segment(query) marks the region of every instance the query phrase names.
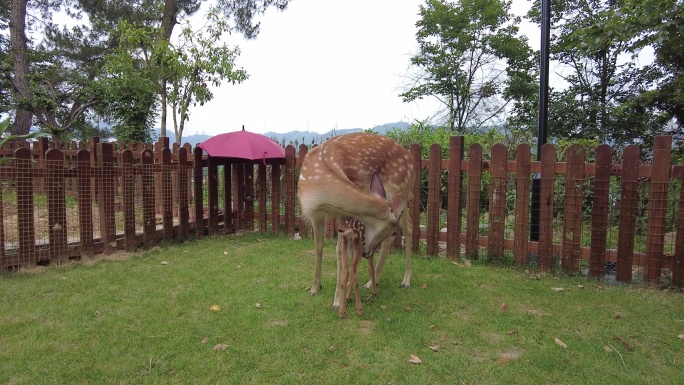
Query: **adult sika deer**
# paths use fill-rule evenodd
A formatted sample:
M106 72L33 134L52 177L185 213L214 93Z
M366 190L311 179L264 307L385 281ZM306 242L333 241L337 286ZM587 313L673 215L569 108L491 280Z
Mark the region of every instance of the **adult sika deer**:
M365 227L365 243L363 249L363 257L369 257L382 242L382 246L376 269L376 279L379 280L396 230L400 226L405 237L406 257L406 268L401 287L409 287L411 278L412 227L408 213L402 215L412 197L412 188L414 181L413 159L410 153L397 142L387 137L364 133L354 133L331 138L309 152L303 161L298 184L298 192L302 215L311 221L314 235L315 251L315 275L310 294L316 295L321 287L321 273L323 246L326 218L334 218L339 226L345 218L352 217L361 221ZM338 237L337 250L337 283L333 306L338 308L344 297L340 278L341 268L341 243Z

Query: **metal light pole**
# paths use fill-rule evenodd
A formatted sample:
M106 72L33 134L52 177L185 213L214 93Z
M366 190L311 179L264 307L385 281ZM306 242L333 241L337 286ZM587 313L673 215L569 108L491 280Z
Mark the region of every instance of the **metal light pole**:
M541 25L540 69L539 103L538 116L538 132L537 155L537 161L541 161L541 153L542 147L547 141L548 110L549 82L549 60L550 38L550 0L542 0ZM530 233L530 241L539 241L540 196L541 180L540 173L535 173L532 185L532 198Z

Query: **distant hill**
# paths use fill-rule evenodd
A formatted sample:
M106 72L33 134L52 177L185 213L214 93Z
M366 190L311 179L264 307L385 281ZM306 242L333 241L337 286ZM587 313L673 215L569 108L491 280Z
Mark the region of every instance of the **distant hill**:
M323 133L319 133L308 131L293 131L285 133L267 132L264 135L282 144L287 145L295 143L302 144L319 144L328 138L353 132L362 132L366 130L359 128L355 128L351 129L341 129L333 130ZM406 130L410 124L405 122L397 122L393 123L389 123L373 127L371 130L376 133L383 135L388 131L394 128L401 130Z
M200 134L196 134L194 135L183 135L182 140L182 144L189 143L193 147L202 142L210 138L212 136ZM169 143L174 143L176 140L175 133L171 130L167 130L167 137L169 137ZM158 128L154 130L155 137L158 138L162 132Z
M352 129L342 129L332 130L325 133L319 133L308 131L293 131L285 133L267 132L263 134L281 144L288 145L296 142L299 144L309 144L313 143L318 144L331 137L345 134L353 132L361 132L365 130L358 128ZM409 127L409 123L403 122L396 122L394 123L389 123L373 127L371 130L376 133L383 135L388 131L394 128L401 130L405 130ZM197 134L193 135L182 136L182 144L188 143L194 146L210 138L210 135ZM172 130L167 130L167 134L170 143L174 143L176 138ZM160 129L155 129L156 138L160 136Z

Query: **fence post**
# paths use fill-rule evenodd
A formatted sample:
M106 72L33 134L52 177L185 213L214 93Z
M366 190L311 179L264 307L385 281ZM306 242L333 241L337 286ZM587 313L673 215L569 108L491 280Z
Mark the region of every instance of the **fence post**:
M37 165L41 168L45 167L46 161L46 155L49 149L49 145L50 145L49 141L47 137L43 136L38 138L37 142L34 142L34 147L37 147L38 151L38 158ZM35 183L35 187L39 191L43 191L44 187L44 182L45 184L44 178L36 178Z
M244 184L244 196L245 200L244 204L245 210L244 209L245 221L245 229L249 231L254 231L254 161L247 161L245 165Z
M566 152L565 198L563 235L562 238L562 258L561 267L564 272L573 274L579 272L579 262L581 255L581 224L583 205L583 194L585 150L581 145L575 144L569 147Z
M672 136L656 136L654 142L653 157L651 173L651 187L649 197L648 222L647 233L645 269L645 282L653 284L659 284L661 277L661 270L663 261L664 241L665 230L667 211L667 202L670 179Z
M280 217L281 187L280 183L281 173L281 165L279 161L273 164L271 170L271 213L272 234L278 234L280 231Z
M146 247L152 247L156 242L156 204L155 200L154 155L151 149L146 149L141 152L141 175L143 210L143 238Z
M16 171L17 207L18 234L19 236L19 263L26 266L35 266L37 262L37 257L35 247L34 195L33 182L33 174L31 151L27 148L18 148L14 153L14 162Z
M187 150L185 147L180 147L178 151L177 176L178 180L178 204L179 226L179 239L184 240L188 239L189 227L188 189L188 173Z
M448 258L455 259L460 258L461 248L460 236L462 225L462 204L463 174L461 168L461 164L464 154L464 136L450 136L449 164L448 185L448 192L447 229L447 244L446 253Z
M91 137L88 143L88 148L90 155L90 161L91 169L94 170L96 169L98 154L98 149L97 144L101 142L99 137ZM94 173L91 180L91 186L92 200L99 204L98 199L98 192L100 188L97 182Z
M54 259L58 263L68 262L67 243L67 229L66 210L65 189L64 166L64 157L61 151L56 149L51 149L45 155L45 160L46 178L44 178L47 185L45 185L48 204L49 249L50 253L50 260Z
M540 191L539 228L539 244L537 265L540 270L545 271L550 271L552 267L554 250L553 243L553 213L554 187L556 178L555 169L555 147L551 144L546 144L542 146L541 168Z
M7 169L0 169L1 174L0 181L0 270L5 270L6 266L5 261L6 248L5 241L4 228L5 230L4 221L4 213L3 194L4 186L2 185L2 181L12 179L5 173Z
M514 254L517 265L524 266L528 265L529 241L530 209L530 204L531 182L530 178L531 170L531 147L527 144L522 144L517 147L516 160L517 171L516 174L516 191L515 214L514 247Z
M193 151L194 186L195 206L195 237L200 240L204 235L205 228L204 225L204 216L203 203L204 199L203 178L203 150L199 147L195 147Z
M258 173L259 195L259 230L261 233L265 233L267 228L267 212L266 203L267 199L266 180L266 165L263 161L258 163Z
M438 144L432 144L429 149L428 184L427 228L427 255L436 256L439 250L438 243L439 239L440 195L441 169L441 146Z
M418 252L420 249L420 219L421 197L421 185L422 163L422 147L418 144L413 144L410 149L413 160L414 177L413 196L413 200L409 205L409 213L411 217L412 229L412 244L413 252Z
M479 144L472 144L469 150L469 155L468 182L466 218L467 222L466 227L466 258L473 259L477 259L479 254L479 214L481 200L482 158L482 146Z
M131 251L135 249L137 245L135 222L135 174L133 166L133 155L131 150L125 150L121 152L121 163L122 193L124 224L124 243L126 250Z
M504 145L499 143L492 146L492 153L490 173L490 194L488 236L488 251L489 257L493 260L497 260L503 257L505 242L504 236L506 216L507 167L508 155L508 150Z
M90 151L83 149L78 151L78 187L79 223L79 234L81 246L81 255L88 257L94 256L93 237L92 192L91 188L92 174Z
M209 229L208 231L209 235L214 235L218 233L218 162L217 158L210 156L208 158L208 169L207 173L208 185L208 205Z
M684 284L684 165L679 166L680 192L677 225L675 243L675 254L673 259L672 272L672 285L676 287L682 287Z
M596 168L594 182L592 214L591 239L589 274L591 277L600 278L604 277L605 271L605 262L606 246L608 223L609 207L610 174L612 165L611 154L611 146L604 144L597 147L596 152Z
M113 166L114 162L113 153L113 145L110 143L98 143L97 148L98 156L97 163L100 179L98 184L99 188L98 194L100 221L100 237L104 247L104 254L112 254L116 248L115 226L114 187L114 178L115 178Z
M285 230L288 237L294 237L295 219L295 199L296 195L295 186L295 150L293 146L289 145L286 148L286 160L284 174L284 179L285 189L284 193L285 197Z
M232 165L228 159L225 159L223 163L224 167L224 226L224 233L228 234L234 232L233 221L233 211L232 206L233 202L232 191Z
M172 241L174 236L173 221L173 188L172 177L171 150L168 148L164 148L160 150L161 160L161 189L160 193L161 197L162 209L163 237L165 241L170 242Z
M638 184L640 161L640 148L636 145L628 145L623 152L623 161L621 179L621 188L619 230L617 252L618 256L616 278L618 282L630 282L632 279L632 268L634 252L634 243L636 227L636 220L638 205Z

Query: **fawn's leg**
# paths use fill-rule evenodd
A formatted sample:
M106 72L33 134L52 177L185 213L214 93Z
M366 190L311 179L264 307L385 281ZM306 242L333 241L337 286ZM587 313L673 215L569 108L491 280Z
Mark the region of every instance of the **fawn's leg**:
M343 297L340 301L340 296L344 296L345 289L349 278L348 259L348 246L346 241L341 236L338 240L338 246L340 246L340 257L337 262L341 262L342 268L340 275L338 277L338 283L339 293L336 291L335 301L339 301L339 313L341 318L346 318L346 301ZM339 288L340 284L342 288Z

